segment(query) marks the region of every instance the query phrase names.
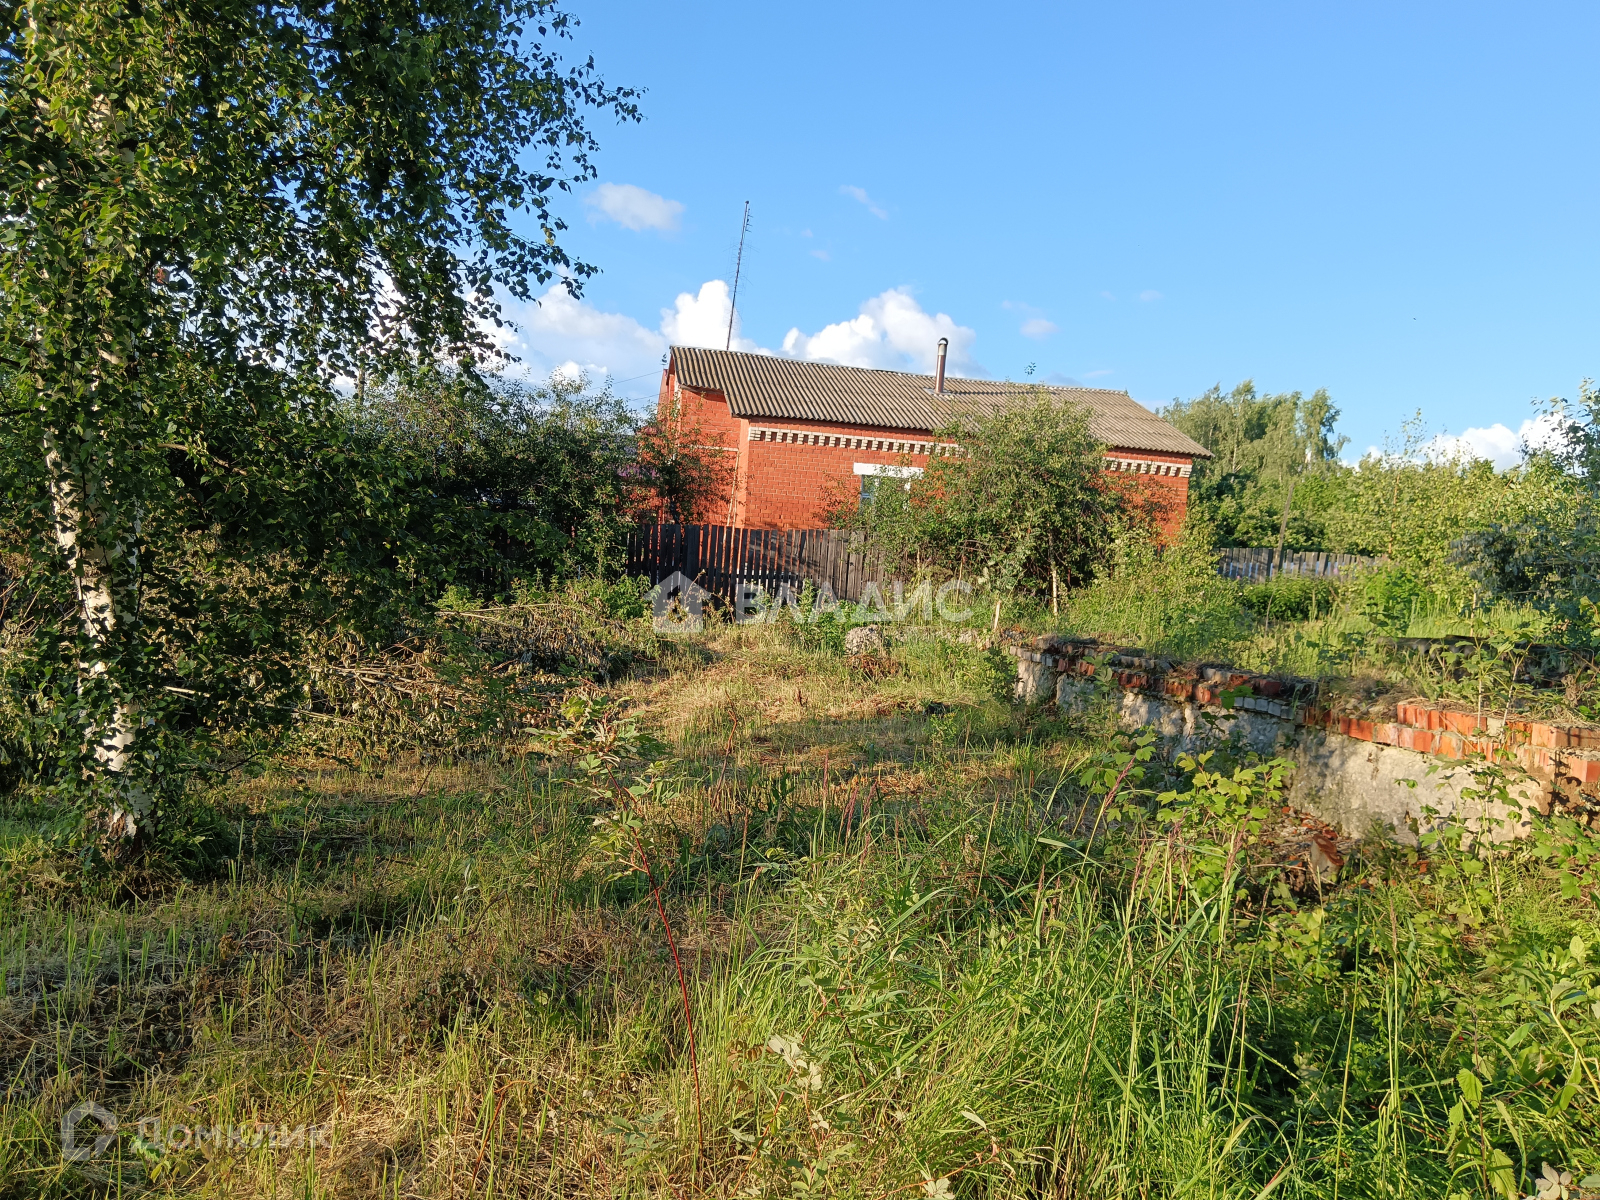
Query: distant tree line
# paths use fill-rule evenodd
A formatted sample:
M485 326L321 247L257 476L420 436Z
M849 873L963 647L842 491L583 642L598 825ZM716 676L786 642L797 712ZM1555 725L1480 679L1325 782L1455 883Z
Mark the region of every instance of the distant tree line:
M1339 414L1325 391L1263 395L1247 380L1226 394L1217 386L1198 398L1173 404L1162 415L1213 452L1214 458L1196 465L1190 496L1191 521L1219 546L1275 546L1281 532L1287 549L1386 556L1397 573L1396 586L1460 607L1509 601L1559 614L1570 629L1590 626L1600 598L1600 397L1586 380L1575 402L1557 399L1546 405L1553 437L1527 449L1520 463L1504 470L1462 451L1443 452L1426 432L1419 414L1403 423L1396 439L1350 464L1339 457L1348 440L1334 432Z
M1175 402L1161 415L1213 452L1214 458L1196 462L1190 492L1190 511L1218 546L1275 546L1282 530L1286 549L1379 555L1419 562L1444 562L1454 541L1469 530L1539 512L1547 519L1583 500L1589 488L1577 462L1564 452L1533 449L1522 464L1504 471L1466 453L1440 454L1424 429L1420 413L1403 423L1394 441L1352 463L1340 458L1349 440L1335 431L1339 413L1326 391L1261 394L1249 379L1225 394L1219 386L1192 400ZM1587 384L1576 407L1555 402L1574 430L1586 430Z

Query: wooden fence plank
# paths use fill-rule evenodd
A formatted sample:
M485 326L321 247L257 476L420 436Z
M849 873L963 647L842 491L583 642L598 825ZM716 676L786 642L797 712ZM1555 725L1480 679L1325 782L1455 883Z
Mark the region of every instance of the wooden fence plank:
M1327 552L1286 552L1280 564L1274 548L1227 548L1217 552L1218 570L1223 576L1249 582L1263 582L1279 576L1310 576L1318 578L1336 578L1352 570L1385 562L1382 558Z
M826 584L840 601L855 601L877 565L865 554L860 535L839 530L759 530L713 525L649 524L630 530L626 543L626 568L630 575L642 575L655 585L677 571L711 592L733 602L741 585L759 586L772 598L786 585L796 593L808 582L819 587Z
M857 602L868 582L880 582L881 560L867 548L862 533L842 530L757 530L715 525L650 524L638 527L627 534L625 558L629 574L645 576L654 585L677 571L719 596L732 601L741 585L758 586L773 598L784 585L797 591L808 582L818 587L827 584L838 601ZM1385 561L1381 558L1330 552L1287 552L1280 563L1271 547L1226 548L1217 552L1217 570L1225 577L1259 584L1275 577L1296 575L1330 579Z

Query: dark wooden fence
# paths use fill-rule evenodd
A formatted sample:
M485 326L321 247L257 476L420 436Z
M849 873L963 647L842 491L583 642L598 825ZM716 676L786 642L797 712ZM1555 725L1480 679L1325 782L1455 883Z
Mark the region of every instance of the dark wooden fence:
M859 601L864 583L877 578L877 560L863 551L861 534L838 530L761 530L712 525L655 525L639 527L628 536L627 573L646 576L655 584L678 571L712 593L732 601L737 585L754 583L774 595L782 584L797 588L808 582L829 585L838 600Z
M780 585L828 584L838 600L859 601L865 582L878 580L879 564L875 556L865 553L862 534L838 530L765 530L700 524L639 526L628 536L627 573L647 576L654 585L677 571L716 595L733 601L736 586L755 583L775 595ZM1275 548L1229 548L1218 551L1218 570L1224 577L1259 583L1281 575L1334 578L1352 569L1379 564L1383 559L1356 555L1290 551L1277 564Z
M1310 576L1332 578L1357 568L1376 565L1384 559L1357 555L1316 552L1285 552L1282 564L1276 562L1276 548L1229 548L1218 551L1218 568L1223 577L1261 583L1278 576Z

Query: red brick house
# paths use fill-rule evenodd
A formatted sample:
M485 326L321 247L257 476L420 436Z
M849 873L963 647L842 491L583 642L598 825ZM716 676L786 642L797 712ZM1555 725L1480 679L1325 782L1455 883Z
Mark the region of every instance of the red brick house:
M700 444L736 456L728 497L694 516L697 521L754 528L813 528L841 487L868 490L880 477L919 473L933 454L955 452L958 447L934 432L950 426L953 413L992 410L1025 390L1014 383L944 377L942 369L935 376L841 366L766 355L673 346L664 374L658 404L659 420ZM1051 387L1044 390L1088 407L1093 434L1107 446L1106 470L1136 476L1161 511L1161 525L1171 533L1184 521L1192 463L1210 452L1122 392L1082 387Z

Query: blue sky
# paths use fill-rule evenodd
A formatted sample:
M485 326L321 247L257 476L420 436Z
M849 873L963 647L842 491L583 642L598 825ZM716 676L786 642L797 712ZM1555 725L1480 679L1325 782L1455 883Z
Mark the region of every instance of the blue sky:
M521 316L519 351L536 374L568 362L613 375L619 395L649 398L666 340L721 344L743 201L753 209L737 306L743 346L870 365L926 369L937 335L948 334L964 373L1066 380L1126 390L1152 408L1251 376L1266 391L1330 388L1356 452L1380 441L1418 408L1430 429L1470 434L1471 443L1505 458L1535 399L1576 393L1581 378L1600 373L1594 64L1600 5L1135 4L959 6L939 3L651 4L577 4L577 44L612 82L644 88L642 125L598 123L600 179L565 202L570 249L604 268L577 305L558 295Z

